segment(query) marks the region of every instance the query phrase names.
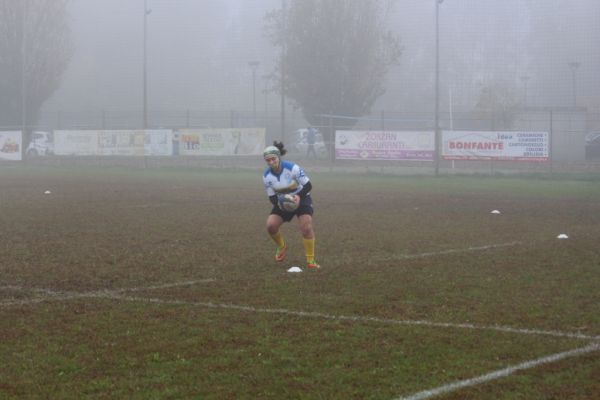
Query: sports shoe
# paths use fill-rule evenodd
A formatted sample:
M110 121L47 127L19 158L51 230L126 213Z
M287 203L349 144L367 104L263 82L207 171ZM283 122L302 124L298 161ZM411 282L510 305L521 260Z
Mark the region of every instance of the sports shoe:
M277 262L281 262L285 260L287 249L287 244L283 244L285 245L281 248L278 247L276 251L275 258L275 259Z
M310 269L320 269L320 265L313 260L307 263L307 268Z

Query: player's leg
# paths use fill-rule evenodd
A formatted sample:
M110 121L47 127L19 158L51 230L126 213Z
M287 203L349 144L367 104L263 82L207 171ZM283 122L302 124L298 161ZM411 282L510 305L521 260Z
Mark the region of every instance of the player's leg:
M303 214L298 217L299 226L303 239L307 263L308 268L319 268L320 266L316 263L315 258L315 236L314 232L312 215L308 214Z
M278 215L274 214L270 214L267 219L266 226L268 233L277 246L276 254L275 257L276 261L280 262L284 260L286 255L287 247L283 235L280 231L280 228L284 221L282 217Z

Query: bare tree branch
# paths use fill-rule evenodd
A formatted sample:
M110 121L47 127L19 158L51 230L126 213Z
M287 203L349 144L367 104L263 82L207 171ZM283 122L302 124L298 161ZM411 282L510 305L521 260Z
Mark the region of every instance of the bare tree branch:
M23 122L29 127L35 126L43 103L58 89L72 54L72 49L67 10L68 0L0 0L0 126L21 126Z
M286 96L293 101L296 107L302 109L305 118L315 125L318 121L315 115L330 112L358 117L369 113L373 104L384 92L384 80L390 66L397 62L401 54L400 39L385 29L387 16L393 0L291 0L284 25L280 9L267 14L266 33L273 45L280 46L285 42L286 88L276 87L278 91L283 90ZM278 66L272 77L279 76Z

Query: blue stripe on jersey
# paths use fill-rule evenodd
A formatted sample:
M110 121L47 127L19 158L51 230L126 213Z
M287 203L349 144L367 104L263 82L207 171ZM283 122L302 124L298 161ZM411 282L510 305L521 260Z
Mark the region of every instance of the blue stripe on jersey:
M274 176L279 177L284 170L286 169L290 171L291 171L296 164L295 163L291 161L285 160L286 161L281 161L281 165L282 167L280 175L272 171L270 167L266 168L263 174L263 178L271 174Z

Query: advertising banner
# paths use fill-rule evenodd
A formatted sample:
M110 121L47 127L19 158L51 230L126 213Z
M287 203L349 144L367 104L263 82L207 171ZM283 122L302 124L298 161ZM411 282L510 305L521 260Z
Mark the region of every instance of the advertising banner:
M171 130L58 130L54 134L54 152L58 155L73 155L84 156L89 155L122 156L167 155L172 155L172 138L173 134Z
M489 160L512 161L532 161L541 162L548 161L549 147L548 132L508 131L442 131L442 158L448 160Z
M122 130L103 130L98 132L98 154L111 156L115 155L126 156L144 155L144 150L145 142L144 131Z
M18 161L22 160L22 131L0 131L0 159Z
M265 145L265 128L236 128L214 129L183 129L179 131L179 154L186 155L205 155L220 156L243 155L261 155Z
M88 130L54 130L54 151L56 155L98 155L98 131Z
M337 130L335 136L335 153L336 159L375 160L408 160L431 161L434 159L434 131L353 131Z
M145 130L144 154L148 156L167 156L173 154L173 130Z

